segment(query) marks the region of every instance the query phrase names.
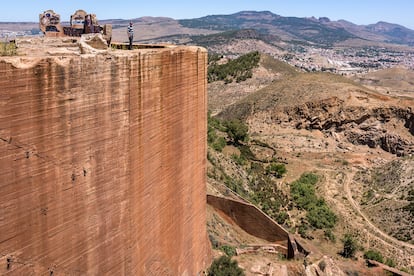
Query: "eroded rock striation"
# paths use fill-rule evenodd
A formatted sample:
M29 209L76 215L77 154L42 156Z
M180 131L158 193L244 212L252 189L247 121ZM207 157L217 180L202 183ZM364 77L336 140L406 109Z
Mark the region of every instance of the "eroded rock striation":
M102 53L83 55L67 47L63 54L8 57L0 60L0 274L21 275L197 275L210 261L210 249L206 231L206 62L207 54L204 49L196 47L171 47L125 51L108 50Z

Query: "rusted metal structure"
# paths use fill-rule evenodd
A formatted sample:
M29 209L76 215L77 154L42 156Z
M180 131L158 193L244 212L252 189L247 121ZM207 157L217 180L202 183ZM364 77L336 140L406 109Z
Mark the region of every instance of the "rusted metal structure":
M70 36L74 37L78 37L84 34L97 33L101 33L106 41L110 44L112 35L112 26L108 24L102 25L104 26L99 25L97 18L95 14L89 14L83 10L78 10L71 16L70 21L70 26L62 26L61 24L60 15L56 13L52 10L48 10L39 15L39 25L41 30L45 36L52 37Z

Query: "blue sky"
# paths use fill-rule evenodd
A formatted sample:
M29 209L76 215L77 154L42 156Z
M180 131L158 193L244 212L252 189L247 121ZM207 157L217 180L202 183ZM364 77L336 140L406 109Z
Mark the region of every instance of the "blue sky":
M84 1L76 0L65 1L57 0L43 0L39 1L33 0L16 0L12 1L2 1L0 15L0 22L9 21L37 21L39 13L51 8L60 14L63 20L69 20L70 15L77 9L83 9L88 12L97 14L98 19L113 19L117 18L128 19L146 16L163 16L178 19L194 18L214 14L229 14L244 10L254 10L258 11L267 10L283 16L309 17L313 16L317 17L326 16L333 20L344 19L357 24L368 24L375 23L381 20L392 23L396 23L414 29L414 1L410 0L204 0L200 1L178 0L157 0L147 1L125 0L88 0Z

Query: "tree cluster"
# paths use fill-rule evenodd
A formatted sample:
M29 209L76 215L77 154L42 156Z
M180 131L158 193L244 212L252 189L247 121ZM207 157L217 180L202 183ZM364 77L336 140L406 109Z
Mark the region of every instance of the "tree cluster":
M260 53L257 51L243 55L238 58L231 60L224 64L218 64L217 61L219 56L213 54L212 58L209 58L208 75L208 82L220 81L224 81L226 83L230 83L234 81L239 82L245 81L253 76L252 69L257 67L260 60Z
M337 220L336 216L323 199L318 197L315 192L315 185L318 181L318 176L314 174L310 173L306 173L301 176L299 180L294 181L291 185L291 193L292 197L298 208L302 209L307 211L306 217L310 225L318 229L330 228L334 227Z
M357 244L354 238L349 234L345 234L345 235L342 241L343 241L343 249L341 253L342 256L346 258L352 258L354 257L358 247L357 248Z
M228 256L224 255L219 258L214 260L212 264L208 270L208 276L241 276L245 275L243 271L238 265L237 261L233 260Z
M217 151L221 152L224 147L226 146L227 142L223 134L227 135L228 141L233 144L237 146L241 146L242 142L248 142L248 127L245 123L240 120L220 121L219 119L212 117L208 113L208 124L207 137L208 143L211 147Z

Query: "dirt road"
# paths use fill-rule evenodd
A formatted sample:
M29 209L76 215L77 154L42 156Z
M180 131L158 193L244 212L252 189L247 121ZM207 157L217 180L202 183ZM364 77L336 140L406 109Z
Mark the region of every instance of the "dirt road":
M357 212L359 216L361 216L364 220L369 229L375 233L386 243L390 246L397 247L397 248L404 247L409 248L414 250L414 245L398 240L391 236L385 233L372 223L368 218L361 210L359 206L355 201L352 196L352 193L350 189L350 184L352 180L355 173L354 172L348 175L344 174L342 175L345 177L344 182L344 190L346 194L347 199L351 205L353 209Z

